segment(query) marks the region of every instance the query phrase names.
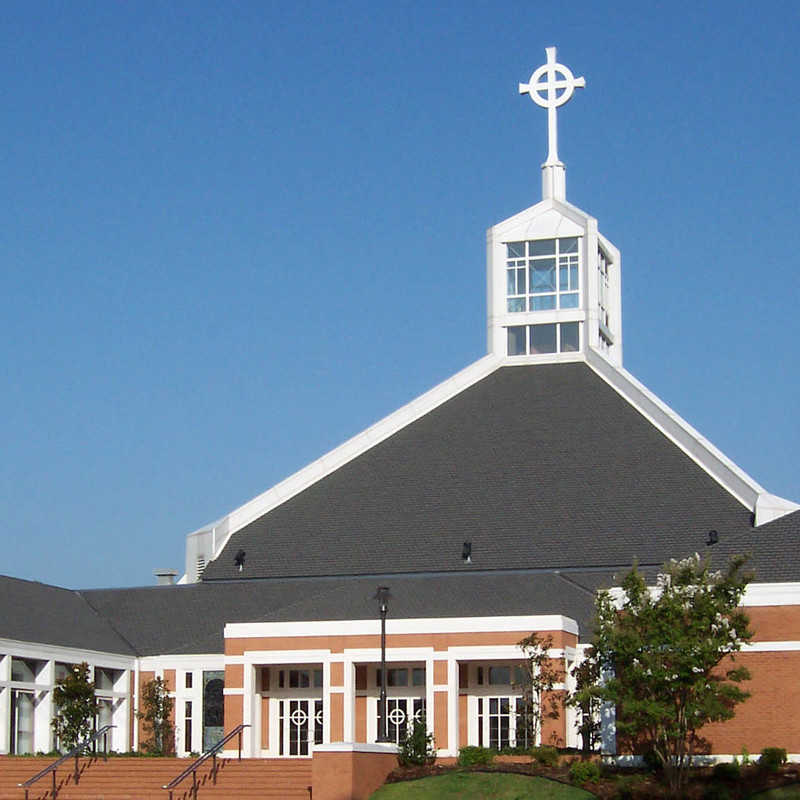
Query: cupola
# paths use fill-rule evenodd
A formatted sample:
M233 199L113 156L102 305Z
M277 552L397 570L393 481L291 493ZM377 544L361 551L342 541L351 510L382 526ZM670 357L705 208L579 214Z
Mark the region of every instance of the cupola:
M548 157L542 165L542 201L487 230L488 353L527 362L573 361L584 357L590 347L618 366L622 363L620 251L598 231L597 220L566 201L565 165L559 160L557 144L557 109L569 100L576 89L586 86L584 77L575 78L571 70L556 61L556 47L546 48L546 63L535 70L527 84L519 84L520 94L528 94L537 105L548 110Z

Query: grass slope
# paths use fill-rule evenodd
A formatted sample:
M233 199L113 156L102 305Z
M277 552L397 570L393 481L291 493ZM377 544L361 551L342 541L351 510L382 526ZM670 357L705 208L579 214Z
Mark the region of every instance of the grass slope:
M470 773L454 772L446 775L386 785L373 794L370 800L471 800L584 800L593 796L586 791L542 778L496 773Z

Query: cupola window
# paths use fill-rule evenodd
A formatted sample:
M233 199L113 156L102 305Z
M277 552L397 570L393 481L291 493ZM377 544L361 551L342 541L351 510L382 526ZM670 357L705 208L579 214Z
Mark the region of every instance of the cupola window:
M610 282L610 275L611 261L602 248L598 248L598 296L599 330L601 342L607 345L611 343L610 336L611 325L609 312Z
M507 243L507 312L540 311L579 308L579 237L566 238L523 241Z
M519 326L508 326L507 331L507 352L509 356L522 355L535 355L559 353L576 352L580 350L580 323L575 322Z

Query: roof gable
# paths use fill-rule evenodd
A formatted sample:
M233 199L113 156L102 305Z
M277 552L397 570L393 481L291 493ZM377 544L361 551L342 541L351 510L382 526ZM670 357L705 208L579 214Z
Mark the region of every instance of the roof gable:
M675 554L701 547L707 530L752 532L752 509L746 507L585 363L498 368L233 533L222 555L207 567L203 579L454 571L477 569L609 567L632 562L661 563ZM247 554L243 573L234 568L232 554L242 548ZM472 565L461 563L462 542L472 541Z

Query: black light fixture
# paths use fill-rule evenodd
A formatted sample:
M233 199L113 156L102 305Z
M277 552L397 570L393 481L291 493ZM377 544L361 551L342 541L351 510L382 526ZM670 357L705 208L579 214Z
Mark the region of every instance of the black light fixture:
M466 564L472 563L471 555L472 549L472 545L471 541L464 541L462 549L462 559Z
M379 586L375 596L378 601L381 620L381 680L379 705L380 715L380 725L376 741L386 743L390 741L388 734L387 701L386 646L386 618L388 611L389 587Z
M239 549L236 554L234 558L234 566L238 567L238 571L241 572L244 566L246 553L243 549Z
M715 544L719 541L719 533L715 530L710 530L707 535L706 543L708 547Z

